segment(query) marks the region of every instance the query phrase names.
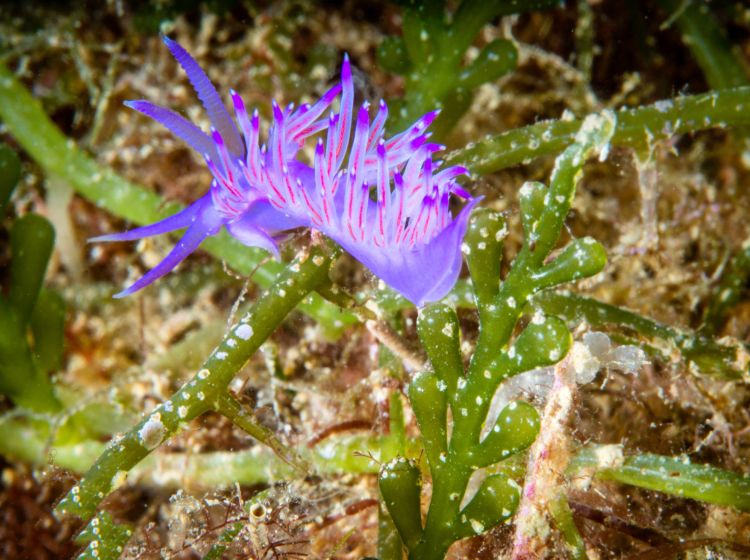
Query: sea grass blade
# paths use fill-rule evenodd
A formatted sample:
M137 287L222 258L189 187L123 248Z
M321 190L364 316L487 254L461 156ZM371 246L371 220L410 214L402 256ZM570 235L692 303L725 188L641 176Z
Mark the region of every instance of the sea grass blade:
M750 86L730 89L660 101L648 106L621 109L616 112L617 124L611 143L633 147L638 150L646 150L659 140L676 135L717 127L732 127L750 124ZM573 142L576 131L580 128L581 121L576 119L545 121L492 136L446 155L446 163L450 165L465 165L475 173L482 175L523 163L529 163L535 158L560 152Z
M72 514L84 518L91 517L102 499L112 490L114 483L167 439L176 433L183 424L211 409L217 409L232 379L297 304L313 290L327 281L330 258L322 248L314 248L308 253L304 253L291 264L278 280L228 332L191 381L186 383L167 401L156 408L137 425L121 437L115 439L82 479L56 507L57 514Z
M569 475L580 476L581 472L590 469L598 479L611 480L680 497L690 498L708 503L733 507L745 512L750 512L750 477L709 465L695 464L687 457L675 457L646 453L625 456L620 445L592 445L580 451L571 462L568 469Z

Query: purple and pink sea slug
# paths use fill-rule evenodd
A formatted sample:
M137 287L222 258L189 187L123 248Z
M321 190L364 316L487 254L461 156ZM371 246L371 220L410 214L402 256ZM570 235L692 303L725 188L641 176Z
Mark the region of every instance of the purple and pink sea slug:
M139 99L125 104L159 122L203 156L213 176L209 191L184 210L159 222L125 232L97 237L91 241L129 241L186 228L182 238L162 261L116 297L134 293L171 271L205 239L224 228L244 245L262 248L278 256L278 239L291 229L309 227L330 237L378 277L417 306L443 298L453 288L461 269L461 246L471 210L478 201L455 181L469 172L462 166L439 168L431 156L444 147L430 142L428 129L438 111L429 112L404 131L389 138L384 137L388 108L381 100L372 118L367 101L355 111L353 82L348 57L344 57L340 81L312 105L282 107L272 103L272 119L263 138L258 111L248 112L240 96L231 90L234 120L203 70L181 45L165 37L164 42L187 74L213 125L208 134L175 112ZM305 161L301 151L306 142L316 142L311 164ZM466 201L455 218L450 207L453 196ZM338 99L337 113L331 108Z

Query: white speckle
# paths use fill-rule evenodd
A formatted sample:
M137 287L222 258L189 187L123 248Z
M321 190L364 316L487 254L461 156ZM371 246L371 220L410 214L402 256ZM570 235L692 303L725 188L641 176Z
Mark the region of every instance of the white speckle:
M216 353L216 358L220 360L225 360L228 355L227 352L221 351L220 351Z
M620 445L611 444L609 445L603 445L595 447L595 454L597 461L597 466L600 468L617 468L623 466L624 458L622 448Z
M476 534L480 534L484 532L484 528L485 529L483 524L477 520L474 519L470 519L470 524L472 528Z
M186 418L188 412L188 408L185 406L180 406L178 409L178 416L182 419Z
M313 257L313 263L317 266L321 266L324 262L325 259L321 256L319 255L317 255Z
M128 472L124 470L120 470L116 472L111 481L111 489L114 490L118 489L126 480L128 475ZM92 526L96 520L98 525L98 519L95 518L92 522Z
M153 449L161 443L166 433L166 429L161 420L161 415L158 413L154 413L149 418L145 424L141 428L138 433L139 440L142 446L149 450Z
M451 337L453 334L453 324L448 322L447 321L441 330L441 332L447 337Z
M251 326L243 323L238 326L235 330L235 333L237 337L243 340L249 340L253 335L253 330Z
M534 183L530 182L525 182L519 191L520 196L524 198L528 198L532 193L534 189Z
M209 370L204 368L199 371L197 375L199 379L206 379L210 373Z
M532 324L537 325L541 325L545 324L546 320L546 318L543 314L539 312L535 312L531 320Z

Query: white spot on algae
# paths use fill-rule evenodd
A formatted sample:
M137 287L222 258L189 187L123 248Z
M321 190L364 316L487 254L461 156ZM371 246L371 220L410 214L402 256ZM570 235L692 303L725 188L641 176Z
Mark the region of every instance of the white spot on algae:
M112 478L111 483L111 490L116 490L125 482L127 478L128 472L123 470L118 470ZM92 523L97 520L98 519L93 519Z
M253 334L253 330L251 326L243 323L238 326L235 330L235 333L237 337L243 340L249 340Z
M470 523L472 529L476 534L480 534L484 532L485 528L483 524L477 520L471 518Z
M188 408L185 406L181 406L179 407L178 408L178 414L179 418L183 419L186 418L188 412Z
M162 441L166 433L166 429L162 422L160 413L153 413L139 431L138 434L139 441L143 447L149 450L156 448Z
M595 449L595 453L598 468L616 468L621 467L624 461L624 458L621 446L612 444L610 445L603 445L599 446Z

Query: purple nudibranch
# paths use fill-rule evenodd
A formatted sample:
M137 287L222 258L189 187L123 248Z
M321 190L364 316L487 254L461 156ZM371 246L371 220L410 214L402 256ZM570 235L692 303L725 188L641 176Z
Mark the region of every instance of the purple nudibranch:
M173 111L145 101L128 101L126 105L156 120L204 156L213 178L209 191L184 210L157 223L120 233L98 237L91 241L118 241L133 240L187 228L182 238L164 260L115 297L130 295L171 271L205 239L224 228L246 246L260 247L278 256L277 240L286 231L300 227L314 228L333 239L383 281L418 306L443 298L454 286L461 268L461 246L471 210L478 201L456 182L456 178L469 173L464 167L450 166L438 171L431 155L445 147L430 142L427 129L439 112L429 112L406 130L387 139L383 136L388 107L382 99L373 119L366 101L355 114L353 84L349 59L345 54L339 81L314 104L282 108L273 102L273 117L263 144L257 109L249 115L238 93L230 91L236 123L205 73L181 45L164 36L164 42L186 73L208 114L212 127L209 135ZM312 165L306 164L298 154L307 140L318 135ZM449 208L452 194L467 201L455 218ZM329 109L338 97L339 107L337 114Z

